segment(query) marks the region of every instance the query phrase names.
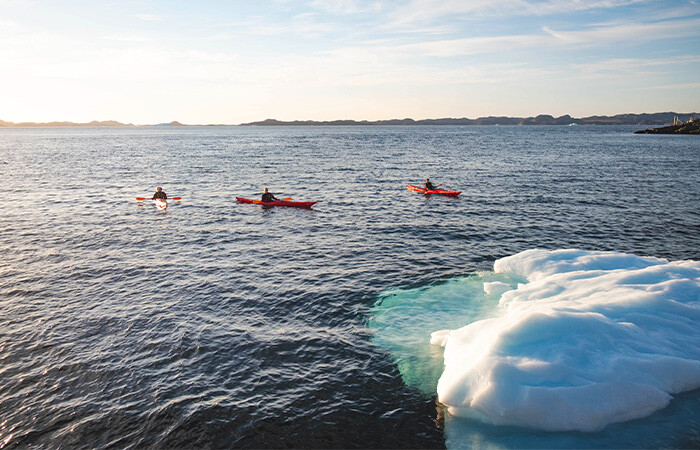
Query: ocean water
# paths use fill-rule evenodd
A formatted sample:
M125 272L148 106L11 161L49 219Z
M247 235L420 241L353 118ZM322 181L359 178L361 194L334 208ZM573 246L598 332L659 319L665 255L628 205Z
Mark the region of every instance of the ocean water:
M486 293L483 285L516 287L516 280L493 270L494 261L530 249L607 251L679 261L700 259L700 142L694 136L641 136L632 134L636 127L537 127L261 127L0 129L0 249L0 448L25 447L462 447L594 447L598 448L697 447L699 442L700 391L677 393L666 407L646 417L592 431L549 432L511 425L496 425L451 415L437 398L436 386L443 369L441 347L429 345L432 331L455 329L495 313L501 291ZM319 202L311 210L236 204L235 196L258 197L266 185L278 196ZM419 184L427 177L446 188L464 191L459 198L426 196L405 190L406 183ZM156 186L181 199L162 211L134 197L150 197Z

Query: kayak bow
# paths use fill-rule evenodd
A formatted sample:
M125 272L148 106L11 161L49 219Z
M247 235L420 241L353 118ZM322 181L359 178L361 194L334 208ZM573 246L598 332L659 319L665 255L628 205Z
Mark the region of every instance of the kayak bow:
M407 185L407 189L412 191L419 192L426 194L438 194L452 196L457 196L463 191L453 191L438 189L427 190L423 188L411 185Z
M270 202L263 202L260 200L254 200L238 197L236 197L236 200L242 203L253 204L257 204L265 206L285 206L292 207L311 208L316 202L289 201L285 200L278 200Z

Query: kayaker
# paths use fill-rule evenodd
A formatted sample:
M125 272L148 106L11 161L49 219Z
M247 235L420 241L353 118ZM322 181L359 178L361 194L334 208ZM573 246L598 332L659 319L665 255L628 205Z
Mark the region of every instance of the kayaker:
M157 187L157 192L153 195L152 200L160 199L167 200L167 196L165 192L162 191L162 187Z
M268 192L268 188L266 186L262 195L261 201L264 203L267 203L275 201L279 200L278 199Z
M430 182L429 178L427 178L424 184L424 189L427 190L434 190L435 188L431 182Z

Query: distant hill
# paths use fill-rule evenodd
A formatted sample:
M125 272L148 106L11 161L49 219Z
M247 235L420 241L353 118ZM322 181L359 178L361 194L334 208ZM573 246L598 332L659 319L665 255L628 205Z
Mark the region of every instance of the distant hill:
M128 127L136 126L130 123L126 124L111 120L105 121L92 121L87 123L61 122L49 122L45 123L27 122L14 123L12 122L7 122L0 120L0 127Z
M639 134L689 134L700 135L700 119L695 119L695 120L664 127L637 131L634 133Z
M175 127L188 126L177 121L173 121L169 123L164 123L152 125L150 126L167 127Z
M263 121L240 124L243 126L306 126L310 125L319 126L348 125L567 125L575 123L581 125L663 125L673 123L675 117L682 121L687 121L694 117L700 116L698 113L686 113L664 112L662 113L640 114L623 114L612 116L593 116L581 118L574 118L568 115L561 116L556 118L550 115L539 115L535 117L520 118L516 117L483 117L475 119L463 118L449 118L414 120L409 118L388 120L370 121L339 120L329 121L281 121L274 119L268 119Z
M63 121L47 122L43 123L29 122L22 122L18 123L8 122L0 120L0 127L125 127L148 126L177 127L184 126L188 126L177 121L173 121L169 123L163 123L151 125L135 125L131 123L126 124L116 121L111 120L103 121L93 121L86 123L79 123Z

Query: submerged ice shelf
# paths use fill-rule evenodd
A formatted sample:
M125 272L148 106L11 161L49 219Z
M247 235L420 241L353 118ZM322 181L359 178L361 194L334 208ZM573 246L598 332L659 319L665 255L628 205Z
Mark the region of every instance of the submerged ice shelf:
M645 417L667 406L674 394L700 388L700 262L667 260L618 253L572 250L531 250L496 261L492 272L425 289L390 293L377 304L373 321L379 343L390 348L407 383L417 385L424 391L432 389L453 416L470 417L494 425L511 425L549 431L599 431L610 424ZM432 350L419 343L418 331L427 347L427 334L431 334ZM400 325L405 325L401 339L391 337L401 335ZM443 356L433 350L444 346ZM413 311L406 315L407 302ZM393 319L400 319L398 324L388 324Z

